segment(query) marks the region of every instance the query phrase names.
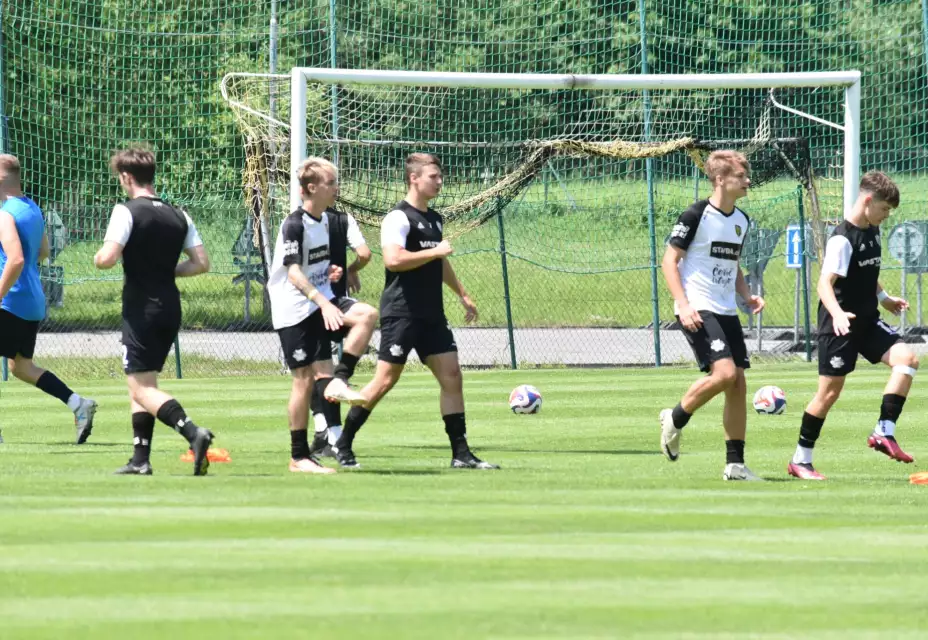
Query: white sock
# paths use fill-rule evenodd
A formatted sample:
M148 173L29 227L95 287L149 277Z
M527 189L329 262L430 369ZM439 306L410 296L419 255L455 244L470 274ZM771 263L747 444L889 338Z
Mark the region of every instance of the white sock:
M328 440L331 445L335 445L340 437L342 433L342 425L334 425L329 427L328 436Z
M885 420L879 420L874 430L878 435L887 436L894 436L895 424L893 421Z
M798 444L792 460L793 464L812 464L813 449L804 447Z
M77 393L72 393L67 402L67 406L72 412L76 412L81 404L82 398Z
M316 433L320 433L326 431L327 425L324 414L318 413L313 415L314 427Z

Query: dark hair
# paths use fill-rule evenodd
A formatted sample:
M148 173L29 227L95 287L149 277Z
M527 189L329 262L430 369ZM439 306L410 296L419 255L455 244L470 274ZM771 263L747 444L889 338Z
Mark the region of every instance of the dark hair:
M866 192L872 194L876 199L884 201L894 208L898 208L900 201L900 194L897 185L885 173L878 171L871 171L862 176L859 186L860 192Z
M110 159L110 166L115 174L128 173L141 185L151 185L154 181L156 165L155 156L152 151L142 148L130 148L116 151Z

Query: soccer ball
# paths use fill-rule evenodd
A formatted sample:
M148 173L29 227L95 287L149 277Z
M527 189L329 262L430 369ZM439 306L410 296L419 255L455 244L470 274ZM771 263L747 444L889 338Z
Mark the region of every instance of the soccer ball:
M531 385L520 385L513 390L509 397L509 406L514 413L521 414L532 414L536 413L540 410L542 403L542 396L539 390L535 387Z
M786 396L782 389L773 385L768 385L759 389L755 394L753 400L753 405L756 411L761 414L776 415L784 413L786 406Z

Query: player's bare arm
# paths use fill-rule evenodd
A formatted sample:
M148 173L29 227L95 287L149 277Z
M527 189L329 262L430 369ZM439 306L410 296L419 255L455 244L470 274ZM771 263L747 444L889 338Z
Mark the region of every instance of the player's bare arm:
M448 286L458 297L465 310L465 323L475 322L479 316L477 308L460 282L457 277L450 262L447 258L442 258L442 265L443 271L442 275L444 284Z
M0 212L0 243L7 258L6 263L0 276L0 299L6 296L10 290L17 281L25 266L25 261L21 243L13 216L6 212Z
M895 297L888 294L883 288L880 283L877 283L877 297L879 302L882 307L891 313L898 316L905 310L909 308L908 302L904 299L900 297Z
M840 306L837 300L834 290L834 284L838 277L838 274L830 273L823 271L819 279L817 287L817 292L823 305L833 318L834 331L836 335L847 335L850 331L850 320L857 316L852 313L846 313Z
M191 277L206 273L210 270L210 262L206 251L204 245L198 245L184 250L184 252L187 256L187 259L179 263L175 270L175 277Z
M288 269L287 273L289 282L314 303L317 305L322 315L326 329L333 331L341 327L344 323L344 314L313 286L303 272L299 264L291 264Z
M399 245L389 244L383 246L383 258L385 267L389 270L395 272L403 272L415 269L435 260L445 258L454 252L448 240L442 240L438 245L432 248L414 252L408 251Z
M678 307L680 320L683 327L690 331L696 331L702 324L702 319L698 312L691 307L685 293L679 269L679 262L687 255L685 250L668 244L662 262L662 270L669 290Z
M44 262L50 255L50 247L48 238L47 234L43 234L42 243L41 242L38 258L39 263Z
M366 245L362 245L354 249L357 258L348 266L346 277L349 295L361 291L361 285L359 273L369 262L372 256L370 248Z
M96 268L103 270L109 269L115 266L119 261L122 256L124 246L118 242L112 241L106 241L99 251L95 254L94 261Z
M742 298L751 310L753 314L757 314L761 312L765 306L765 302L762 297L752 294L748 285L740 268L738 268L735 285L736 291Z

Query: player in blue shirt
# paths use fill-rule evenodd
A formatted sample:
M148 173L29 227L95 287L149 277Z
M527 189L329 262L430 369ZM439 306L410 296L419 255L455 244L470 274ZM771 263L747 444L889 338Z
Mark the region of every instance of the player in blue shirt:
M38 206L21 191L21 165L15 156L2 154L0 158L0 270L0 355L7 357L14 376L61 400L75 414L76 444L83 444L91 433L97 404L94 400L77 395L53 373L36 366L32 361L40 321L44 319L46 311L46 300L40 281L38 264L49 256L49 246L42 213Z

